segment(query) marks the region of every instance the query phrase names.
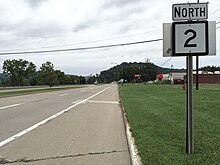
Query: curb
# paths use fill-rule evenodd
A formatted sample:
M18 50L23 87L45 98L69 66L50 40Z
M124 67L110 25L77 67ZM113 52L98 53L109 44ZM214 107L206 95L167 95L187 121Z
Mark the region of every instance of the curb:
M126 137L128 145L130 155L131 163L133 165L142 165L141 159L138 153L138 151L135 144L135 140L130 131L130 126L128 122L124 108L122 102L121 98L120 97L120 102L122 113L125 129Z

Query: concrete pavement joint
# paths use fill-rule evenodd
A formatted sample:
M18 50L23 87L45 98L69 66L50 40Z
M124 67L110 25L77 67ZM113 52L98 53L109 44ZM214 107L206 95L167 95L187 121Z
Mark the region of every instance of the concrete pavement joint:
M51 157L43 158L29 159L23 158L15 160L9 160L4 158L0 158L0 164L6 164L21 163L21 162L25 163L41 161L47 160L58 159L72 158L79 157L90 156L101 155L108 154L119 153L128 152L128 150L114 150L112 151L96 152L86 153L76 154L64 155Z
M92 100L87 101L90 103L95 103L108 104L119 104L119 102L117 101L104 101Z
M69 95L69 93L65 93L58 96L60 96L60 97Z
M75 104L84 100L75 100L77 101L73 101L72 104Z

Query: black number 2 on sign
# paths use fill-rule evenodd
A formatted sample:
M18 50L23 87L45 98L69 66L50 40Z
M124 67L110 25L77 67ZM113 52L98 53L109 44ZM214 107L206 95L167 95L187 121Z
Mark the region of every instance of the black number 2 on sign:
M189 33L193 35L187 39L184 44L184 47L197 47L197 44L190 43L190 41L194 40L195 39L197 35L196 31L192 29L189 29L185 31L184 34L187 35L188 35Z
M174 56L185 56L202 55L206 55L209 53L208 48L208 22L206 21L196 21L192 22L174 22L172 26L173 26L172 31L173 29L173 42L172 40L173 46L173 51Z

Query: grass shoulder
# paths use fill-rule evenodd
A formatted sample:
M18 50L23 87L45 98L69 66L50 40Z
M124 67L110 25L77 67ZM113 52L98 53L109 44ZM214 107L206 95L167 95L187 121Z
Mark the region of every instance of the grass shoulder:
M23 95L27 95L40 93L53 92L63 90L73 89L77 88L81 88L83 86L70 86L66 87L61 87L45 88L33 88L35 89L31 88L27 89L28 88L21 90L23 89L13 90L9 91L11 90L4 91L3 89L0 93L0 98L10 97Z
M187 156L185 152L186 107L186 91L184 91L180 85L157 85L129 84L125 84L119 87L119 91L126 113L129 122L131 127L131 131L135 139L143 164L187 164L218 164L220 161L220 145L219 141L220 137L220 128L219 130L220 122L220 113L219 109L220 105L220 86L201 86L199 91L194 91L194 121L195 143L195 153L191 156Z

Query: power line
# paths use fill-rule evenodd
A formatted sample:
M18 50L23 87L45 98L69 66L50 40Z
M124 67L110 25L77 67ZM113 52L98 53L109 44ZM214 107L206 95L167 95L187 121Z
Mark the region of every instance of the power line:
M168 59L159 66L161 67L171 60L173 58L171 57Z
M140 44L144 43L155 42L163 40L164 39L155 39L151 40L148 40L136 42L124 43L119 44L105 45L98 46L86 47L77 48L65 49L46 50L35 51L31 51L15 52L0 52L1 57L3 55L10 55L27 54L31 54L48 53L61 52L76 51L87 50L96 49L109 48L113 47L126 46Z
M69 44L57 45L49 46L39 47L31 48L23 49L9 50L12 51L24 51L36 49L52 48L54 48L66 46L71 46L76 45L87 44L99 42L106 41L114 40L119 39L132 37L141 35L153 32L160 31L158 30L154 30L152 31L148 31L141 33L132 34L124 36L120 36L111 38L102 39L98 40L94 40L82 42ZM1 50L4 51L9 51L7 50Z

